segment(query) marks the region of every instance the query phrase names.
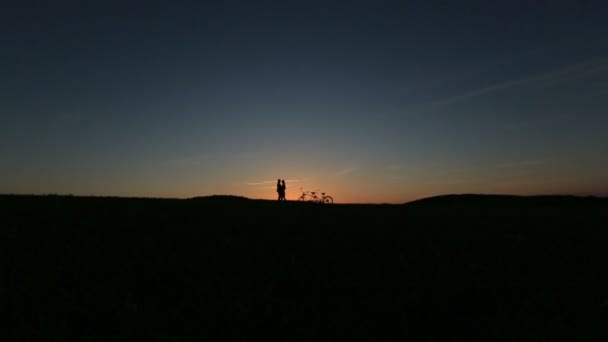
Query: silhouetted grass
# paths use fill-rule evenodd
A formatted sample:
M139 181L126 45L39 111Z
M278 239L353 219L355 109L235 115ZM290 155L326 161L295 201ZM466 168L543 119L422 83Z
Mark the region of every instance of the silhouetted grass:
M411 337L417 340L475 339L502 340L584 339L585 335L600 337L608 325L608 201L602 198L475 196L444 196L402 205L319 205L291 202L259 201L227 196L184 200L46 196L0 196L2 258L0 278L1 307L10 340L109 340L119 336L137 340L201 340L206 336L215 336L214 340L265 338L271 335L282 340L395 340Z

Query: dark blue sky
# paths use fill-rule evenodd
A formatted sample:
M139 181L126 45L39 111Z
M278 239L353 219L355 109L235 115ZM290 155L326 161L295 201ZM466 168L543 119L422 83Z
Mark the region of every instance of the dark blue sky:
M288 178L288 198L296 196L299 187L328 190L340 202L399 202L429 195L458 192L509 193L582 193L608 194L608 143L608 19L608 4L603 1L278 1L168 2L18 1L1 5L0 20L2 51L0 58L0 193L64 193L102 195L185 197L218 193L273 199L273 179Z

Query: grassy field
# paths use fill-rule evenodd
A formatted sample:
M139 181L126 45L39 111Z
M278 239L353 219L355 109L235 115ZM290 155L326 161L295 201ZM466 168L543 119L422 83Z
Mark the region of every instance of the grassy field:
M599 198L478 196L443 196L401 205L321 205L291 202L259 201L227 196L181 200L52 196L0 196L0 305L6 340L110 341L118 337L146 341L200 341L212 335L217 340L277 338L284 341L325 340L426 340L585 340L603 337L608 329L608 200Z

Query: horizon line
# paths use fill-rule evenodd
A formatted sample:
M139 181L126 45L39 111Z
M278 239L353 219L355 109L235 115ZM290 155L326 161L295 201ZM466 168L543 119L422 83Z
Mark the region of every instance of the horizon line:
M476 196L499 197L522 197L526 198L541 197L565 197L588 198L608 199L608 194L587 194L565 193L525 194L527 195L504 193L447 193L436 195L426 196L407 201L399 202L337 202L332 204L343 205L398 205L411 203L427 199L455 196ZM160 196L156 197L146 196L132 196L110 195L89 195L50 193L0 193L0 197L8 196L35 197L68 197L91 198L104 198L127 199L170 200L188 200L215 197L232 197L254 201L263 201L276 202L276 199L258 198L252 198L240 195L228 194L220 194L202 195L190 197L166 197ZM286 200L289 202L299 202L296 200Z

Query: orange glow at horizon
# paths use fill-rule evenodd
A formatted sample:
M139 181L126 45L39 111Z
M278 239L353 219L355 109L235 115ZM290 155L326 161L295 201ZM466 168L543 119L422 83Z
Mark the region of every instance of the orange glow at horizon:
M304 161L278 155L270 155L244 162L240 160L228 160L222 163L192 163L179 161L172 164L152 165L143 164L121 173L101 173L76 177L60 174L37 178L39 182L27 182L28 174L22 173L9 180L12 188L0 189L0 193L45 194L64 194L102 196L180 198L215 195L233 195L256 199L277 200L276 178L287 179L286 199L296 201L301 194L300 188L306 191L323 191L334 198L334 203L388 203L397 204L437 195L470 193L487 194L534 195L549 194L608 195L608 182L599 168L583 173L578 169L580 165L553 163L524 163L502 166L465 165L468 169L420 164L398 167L359 163L355 166L337 162L328 161L323 169L301 166L323 164L314 158ZM270 173L267 165L280 165ZM99 184L91 184L88 177L96 179ZM581 178L576 182L571 181L575 175Z

